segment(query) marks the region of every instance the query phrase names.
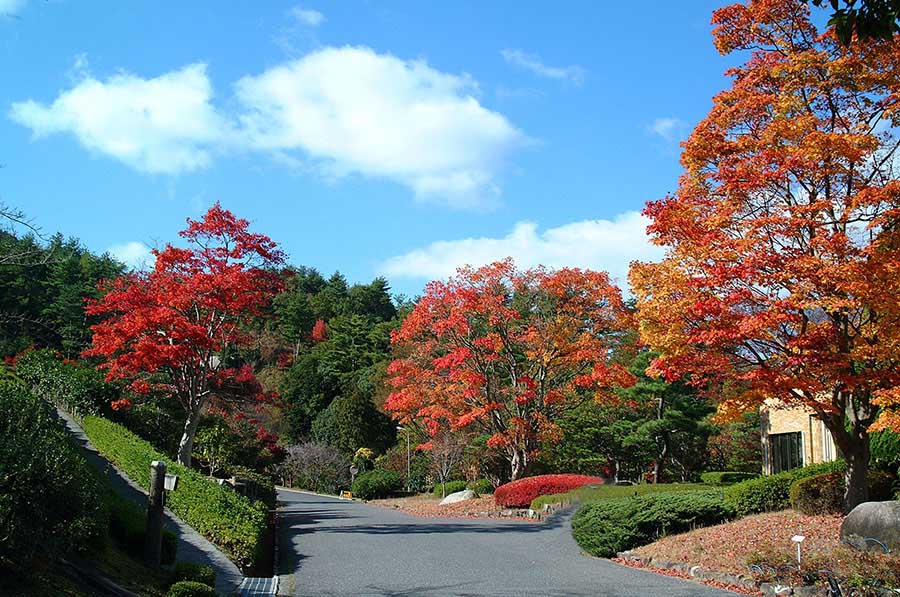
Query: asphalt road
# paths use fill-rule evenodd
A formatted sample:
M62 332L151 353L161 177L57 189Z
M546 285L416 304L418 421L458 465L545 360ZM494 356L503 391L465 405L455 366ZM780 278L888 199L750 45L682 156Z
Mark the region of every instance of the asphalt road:
M567 516L543 524L485 519L442 519L417 517L370 505L291 491L278 491L281 510L279 526L280 595L339 595L436 596L440 595L555 596L569 595L626 596L709 596L734 595L698 584L621 566L608 561L582 555L572 536Z

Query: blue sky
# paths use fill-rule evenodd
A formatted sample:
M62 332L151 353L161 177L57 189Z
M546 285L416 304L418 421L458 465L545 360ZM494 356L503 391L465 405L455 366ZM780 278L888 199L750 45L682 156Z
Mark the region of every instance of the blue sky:
M327 274L339 268L353 282L384 274L398 293L417 294L428 279L445 276L462 263L478 264L511 254L523 265L577 266L608 270L623 283L628 261L658 256L643 235L642 206L677 187L679 142L708 111L712 96L728 83L722 73L734 60L718 56L711 42L709 18L720 2L650 2L655 15L636 14L630 3L412 2L280 2L98 3L69 0L0 0L0 192L0 199L27 212L45 230L79 237L88 247L138 261L147 247L172 241L185 222L218 201L281 244L295 264L313 265Z

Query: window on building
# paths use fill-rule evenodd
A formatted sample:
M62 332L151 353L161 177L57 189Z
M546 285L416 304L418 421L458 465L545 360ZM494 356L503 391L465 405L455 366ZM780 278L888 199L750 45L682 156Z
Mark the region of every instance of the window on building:
M802 436L801 432L773 434L769 436L772 473L776 474L783 471L789 470L803 466L802 443Z

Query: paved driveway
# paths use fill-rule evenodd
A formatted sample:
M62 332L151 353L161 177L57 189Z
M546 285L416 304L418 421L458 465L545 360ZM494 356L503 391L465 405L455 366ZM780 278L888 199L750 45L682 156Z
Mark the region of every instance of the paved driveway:
M572 538L568 518L557 517L553 522L540 524L482 519L440 519L416 517L379 507L291 491L280 491L281 512L279 525L280 595L355 595L424 596L452 595L547 596L577 595L630 596L699 596L732 595L706 586L620 566L604 560L583 556Z

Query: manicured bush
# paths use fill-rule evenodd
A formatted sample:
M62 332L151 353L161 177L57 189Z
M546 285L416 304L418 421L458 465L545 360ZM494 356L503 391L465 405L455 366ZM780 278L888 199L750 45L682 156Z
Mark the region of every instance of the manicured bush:
M433 495L440 498L447 495L467 489L467 485L466 481L456 480L454 481L449 481L443 484L436 484L433 490Z
M166 597L216 597L215 589L203 583L192 581L180 581L172 585L166 594Z
M106 536L108 512L103 502L100 476L66 435L48 403L31 394L23 383L5 381L0 383L0 559L27 564L38 551L53 555L87 551L102 546Z
M76 363L60 360L53 351L46 349L28 351L16 358L16 372L36 396L49 400L78 418L89 415L100 414L119 394L119 389L114 385L105 382L103 374L93 368L80 366Z
M524 508L529 507L533 500L542 495L564 493L582 486L590 484L600 484L604 481L598 477L570 474L551 474L524 478L502 485L495 490L494 495L498 504L510 508Z
M663 536L675 534L700 527L719 524L735 517L734 508L714 491L685 491L670 493L659 493L627 498L616 498L589 503L581 508L574 516L572 522L574 538L585 551L598 557L610 557L621 551L627 550L653 541Z
M491 481L487 479L479 479L468 484L468 488L473 490L476 494L481 495L487 495L493 493L494 487Z
M354 496L366 500L377 499L389 497L401 488L402 482L400 475L391 471L379 470L374 470L359 475L354 481L351 486L351 490Z
M138 504L114 494L110 488L105 499L109 512L109 534L120 546L127 553L137 559L142 559L144 550L147 514ZM163 529L161 556L161 563L167 565L174 562L177 554L177 536L167 529Z
M240 567L249 568L257 558L262 558L264 547L262 539L267 529L268 515L266 506L262 502L252 501L236 493L231 487L220 485L206 477L173 462L167 462L168 472L179 476L178 488L167 496L167 506L184 521L228 553ZM106 419L91 416L84 419L83 426L88 436L97 449L143 488L148 489L150 464L154 460L169 460L148 443L121 426Z
M795 510L808 515L813 515L825 513L839 513L843 511L843 500L846 484L843 472L839 471L811 477L798 479L791 485L789 493L791 507ZM892 485L894 481L894 476L884 471L870 470L867 476L869 491L869 500L874 501L882 501L891 499Z
M839 472L834 472L801 479L794 481L789 490L790 506L795 510L808 515L813 515L829 513L838 513L842 511L842 502L844 490L843 474Z
M843 471L845 466L843 460L834 462L818 464L783 472L775 475L758 477L732 485L725 490L725 497L734 507L739 516L786 509L790 507L790 487L796 480L833 472Z
M193 562L180 561L176 563L173 579L173 584L186 581L197 582L215 588L216 574L213 568L207 565L198 564Z
M701 473L701 482L708 485L729 485L750 479L757 478L760 474L735 471L716 471L714 472Z

